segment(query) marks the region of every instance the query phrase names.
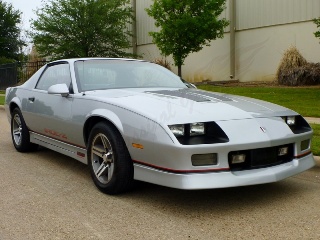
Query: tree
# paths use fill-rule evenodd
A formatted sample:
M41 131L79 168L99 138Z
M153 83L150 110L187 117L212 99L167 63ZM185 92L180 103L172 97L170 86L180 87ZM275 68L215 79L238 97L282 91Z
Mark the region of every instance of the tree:
M159 32L150 32L149 34L153 37L153 41L158 47L163 55L167 56L172 54L175 65L178 66L178 73L181 77L181 68L186 58L190 53L200 51L205 45L209 46L211 41L217 38L223 38L224 28L230 23L225 19L218 19L225 7L225 0L154 0L154 2L149 9L146 9L148 15L154 18L156 27L160 28Z
M314 33L315 37L320 38L320 18L312 20L314 21L314 22L317 26L317 28L319 28L317 32Z
M21 12L13 8L11 4L8 4L0 0L0 64L9 62L18 61L21 54L21 50L25 43L20 39L21 30L18 25L21 23Z
M32 30L31 35L34 44L40 56L47 57L54 59L80 57L117 57L132 56L125 50L131 46L129 39L131 33L127 27L132 21L132 13L130 0L49 0L42 7L36 11L38 19L31 21Z

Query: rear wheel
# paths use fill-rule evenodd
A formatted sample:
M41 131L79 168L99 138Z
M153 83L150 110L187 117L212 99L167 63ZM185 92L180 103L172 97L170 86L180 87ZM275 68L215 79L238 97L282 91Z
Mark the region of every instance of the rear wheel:
M92 178L98 189L103 192L109 194L117 194L126 191L131 187L133 180L133 164L125 144L119 132L114 127L102 122L100 122L94 126L90 134L88 144L88 162Z
M11 124L11 133L13 144L17 151L22 152L34 151L39 146L30 142L30 138L29 131L26 125L21 112L19 108L15 108L12 113Z

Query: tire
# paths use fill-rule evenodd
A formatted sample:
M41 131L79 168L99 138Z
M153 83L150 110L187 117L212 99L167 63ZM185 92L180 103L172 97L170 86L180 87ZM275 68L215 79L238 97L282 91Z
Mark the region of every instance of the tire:
M34 144L30 142L30 138L29 131L26 125L23 117L21 112L19 108L15 108L12 113L11 124L11 133L13 144L17 151L22 152L28 152L33 151L37 149L38 145Z
M118 194L127 191L132 186L133 180L133 164L126 146L122 137L118 131L114 127L103 122L100 122L94 126L90 133L88 144L88 164L90 168L90 172L94 183L99 190L110 195Z

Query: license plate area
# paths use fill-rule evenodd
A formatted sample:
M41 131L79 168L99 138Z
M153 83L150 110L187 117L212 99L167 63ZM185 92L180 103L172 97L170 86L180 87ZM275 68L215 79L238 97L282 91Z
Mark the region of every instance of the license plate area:
M292 161L293 157L293 144L287 144L289 145L284 145L266 148L255 149L236 151L230 152L228 155L230 169L234 171L262 168L282 164L286 162ZM233 155L237 155L244 154L246 157L245 161L241 163L232 163ZM283 149L287 149L287 153L283 155Z

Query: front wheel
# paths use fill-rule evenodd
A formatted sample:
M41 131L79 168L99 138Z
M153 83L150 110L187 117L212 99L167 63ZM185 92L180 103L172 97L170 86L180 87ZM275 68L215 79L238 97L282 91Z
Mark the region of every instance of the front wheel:
M112 126L102 122L100 122L94 126L90 134L88 144L88 162L90 169L92 179L99 190L108 194L117 194L125 191L129 189L133 181L133 164L125 144L119 132Z
M11 124L11 133L13 144L17 151L22 152L34 151L39 146L30 142L30 138L29 131L24 120L21 112L19 108L15 108L12 113Z

